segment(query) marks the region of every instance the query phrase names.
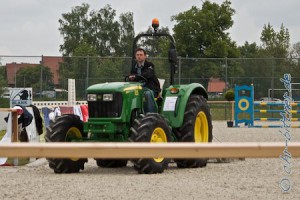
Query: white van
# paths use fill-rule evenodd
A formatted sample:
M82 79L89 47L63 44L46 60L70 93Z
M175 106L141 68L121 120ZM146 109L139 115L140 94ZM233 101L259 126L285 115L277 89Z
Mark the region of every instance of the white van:
M267 97L263 97L258 100L260 101L283 101L277 98L272 98L274 99Z
M1 94L1 98L8 98L9 100L10 96L10 89L12 88L8 87L4 87L3 89L3 93Z

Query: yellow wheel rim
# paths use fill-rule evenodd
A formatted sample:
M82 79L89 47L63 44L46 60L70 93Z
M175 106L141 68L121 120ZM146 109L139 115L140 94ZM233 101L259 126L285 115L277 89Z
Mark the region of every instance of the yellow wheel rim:
M151 137L151 141L149 142L154 143L167 143L167 137L164 130L161 128L156 128L153 132ZM155 162L161 162L165 159L162 157L160 158L153 158Z
M74 127L71 127L67 132L66 137L66 141L68 141L68 138L82 138L82 136L81 132L78 128ZM77 161L80 159L78 158L69 158L73 161Z
M209 135L209 131L208 122L206 114L202 111L200 111L197 115L196 117L194 129L194 138L196 143L204 142L208 142Z

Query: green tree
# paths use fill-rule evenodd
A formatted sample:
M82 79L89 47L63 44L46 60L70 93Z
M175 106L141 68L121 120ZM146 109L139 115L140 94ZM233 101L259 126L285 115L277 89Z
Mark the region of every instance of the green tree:
M98 53L98 55L103 56L112 56L116 54L117 49L119 45L120 31L120 27L118 22L114 20L116 16L116 10L112 9L110 5L106 5L105 7L97 11L93 9L90 13L89 27L86 28L89 30L89 42L96 47L96 49Z
M285 73L290 73L291 71L290 64L289 60L287 60L289 54L290 42L290 35L288 29L284 27L283 23L277 33L274 29L273 26L269 23L266 25L264 25L261 35L260 40L261 38L262 44L260 54L265 55L263 56L268 57L272 58L272 59L268 65L270 70L269 69L270 74L272 77L272 81L271 88L277 88L281 87L281 83L279 82L275 82L274 79L276 77L280 77Z
M0 65L0 104L2 108L8 108L9 106L9 99L5 98L2 98L3 93L8 90L4 88L6 88L7 87L6 72L5 66L1 66L1 62Z
M177 22L176 23L173 29L175 38L178 46L179 55L186 57L237 57L239 54L235 42L233 42L229 36L228 29L232 27L233 23L232 17L236 11L231 8L231 2L227 0L220 5L216 3L212 3L209 1L204 1L201 8L194 6L189 10L178 14L172 17L172 20Z
M245 60L241 60L241 65L244 69L245 70L245 74L243 74L247 77L258 77L262 75L262 73L266 73L266 71L261 71L261 66L264 65L265 65L265 61L261 59L258 59L261 57L260 50L261 52L261 48L255 43L250 43L246 41L243 46L240 46L239 49L241 56L241 58L245 58Z
M132 48L133 40L135 36L134 26L133 13L131 12L126 12L128 13L124 13L120 14L119 20L120 26L120 35L119 50L117 51L119 56L131 56L132 54Z
M129 12L120 15L119 22L115 20L116 16L116 11L109 4L98 10L93 10L89 11L89 5L84 3L81 6L77 6L69 13L62 14L62 19L59 19L60 26L59 30L64 39L64 43L60 47L60 51L66 56L73 56L77 47L83 44L88 44L91 49L95 49L98 56L107 56L128 55L129 49L128 43L131 43L134 36L134 32L133 13Z
M239 48L240 54L243 59L243 57L246 58L257 58L258 56L259 47L255 42L250 44L250 43L246 41L243 46L240 46Z
M288 29L283 26L285 25L282 24L279 31L277 32L274 30L273 26L269 23L266 25L264 25L262 33L260 38L262 42L262 47L265 51L265 56L270 56L276 58L287 58L288 56L290 45L290 35Z
M289 53L289 57L291 60L291 62L293 65L300 66L300 42L296 42L298 43L293 44L292 48ZM298 72L299 73L300 73L299 69Z
M49 68L41 65L38 66L34 67L24 67L17 71L16 78L17 81L16 84L17 87L32 87L34 92L35 91L40 91L40 89L45 90L54 90L53 75Z
M77 6L68 13L62 14L62 19L59 20L60 26L59 31L63 36L64 42L61 46L60 50L63 54L65 56L64 61L60 66L60 83L62 88L66 88L66 80L69 78L77 79L77 82L80 81L77 87L79 91L84 91L85 89L90 83L89 79L95 77L103 77L105 73L103 73L101 63L97 57L98 56L129 56L131 53L131 48L134 32L133 13L129 12L120 14L119 21L116 20L116 12L109 4L98 10L93 10L89 11L90 6L87 4L82 4L81 6ZM122 66L111 66L119 64L118 62L109 63L111 75L112 74L118 74L122 72ZM112 68L113 69L115 73L111 72Z
M292 69L291 68L291 73L293 77L297 77L297 80L294 79L295 82L300 82L300 42L298 42L294 44L290 52L290 61Z
M4 88L7 87L6 78L6 73L5 75L6 69L5 71L5 66L1 66L1 62L0 64L0 95L2 95L4 91Z
M300 42L295 43L292 47L292 49L290 53L290 57L296 59L300 59Z
M207 86L210 77L223 77L224 80L226 76L234 75L236 73L242 76L243 71L239 70L240 68L236 62L232 61L228 61L228 74L225 73L226 68L222 68L225 64L225 58L239 57L239 50L235 42L231 40L228 31L233 25L233 17L235 10L231 6L231 1L226 0L221 4L213 3L209 1L204 1L201 8L194 6L190 9L184 12L178 14L172 17L172 20L176 22L173 29L179 55L183 57L204 58L224 58L224 61L220 60L205 60L188 62L188 66L182 65L182 69L188 77L201 78L201 83Z
M144 48L147 52L148 56L153 57L167 57L169 48L170 41L169 38L165 37L155 37L149 36L151 37L142 37L138 42L137 46L140 47ZM156 31L159 33L163 33L170 34L168 27L164 27L162 26ZM152 27L150 25L144 34L145 33L150 34L152 34L154 31Z
M62 14L62 19L59 19L60 26L59 29L60 32L63 37L64 42L60 47L60 51L66 56L72 56L74 51L83 40L88 40L89 36L88 21L88 15L89 5L84 3L83 2L82 6L75 6L70 13L66 13Z

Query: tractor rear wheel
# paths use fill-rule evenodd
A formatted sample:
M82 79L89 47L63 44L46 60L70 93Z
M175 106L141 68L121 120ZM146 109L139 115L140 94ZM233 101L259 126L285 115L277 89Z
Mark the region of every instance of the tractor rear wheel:
M77 115L64 115L55 119L55 122L51 123L46 132L45 137L46 142L71 142L72 139L79 139L83 137L83 123ZM47 158L49 163L49 167L54 170L55 173L78 173L79 171L84 169L84 165L87 159L79 158L66 159L56 158Z
M127 164L127 160L121 159L96 159L97 164L99 167L110 168L114 168L125 167Z
M179 142L185 142L206 143L211 142L213 137L212 134L212 123L211 118L210 111L205 98L200 95L191 95L186 107L184 117L183 125L179 128L174 130L176 136ZM176 164L177 162L177 167L182 168L187 168L206 167L208 158L202 159L175 159Z
M166 143L171 141L171 129L166 119L157 113L148 113L144 115L141 115L135 120L131 129L130 130L130 134L129 141L134 142L141 142L162 143L162 142ZM133 160L134 165L134 169L141 173L147 174L162 173L168 166L170 159L161 157L157 158L146 159L142 158Z

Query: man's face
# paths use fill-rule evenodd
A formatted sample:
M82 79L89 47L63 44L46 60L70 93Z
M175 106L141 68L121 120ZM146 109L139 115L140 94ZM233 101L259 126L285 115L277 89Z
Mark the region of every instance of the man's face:
M137 62L141 63L145 61L146 57L146 56L143 51L137 51L135 55L136 59Z

